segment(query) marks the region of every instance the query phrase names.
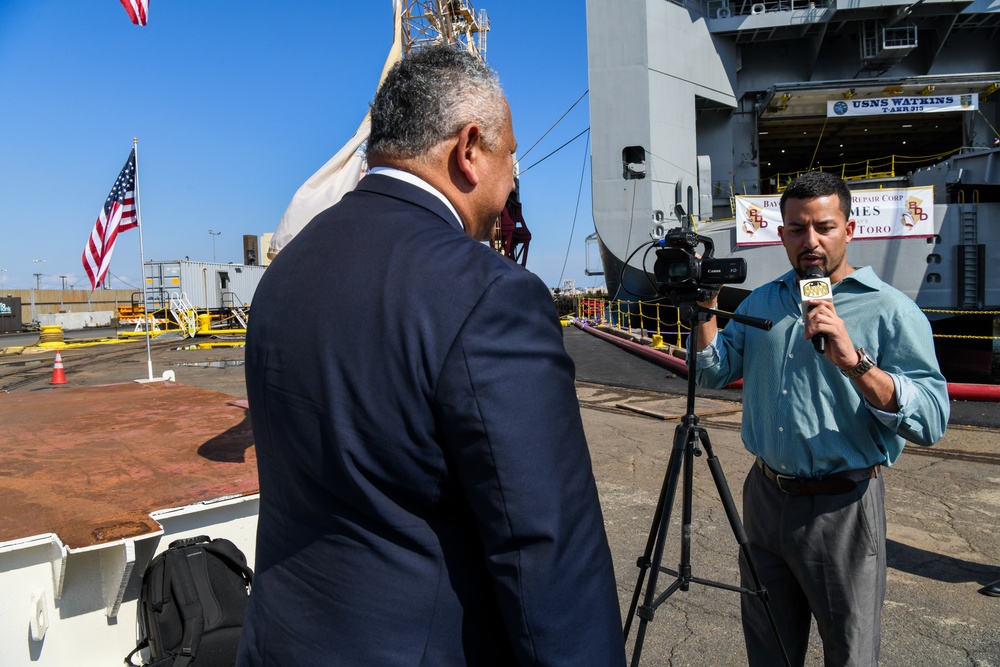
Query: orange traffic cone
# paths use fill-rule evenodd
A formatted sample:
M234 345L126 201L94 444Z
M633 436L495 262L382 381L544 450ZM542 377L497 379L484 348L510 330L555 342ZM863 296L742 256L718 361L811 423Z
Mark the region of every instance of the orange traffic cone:
M52 378L49 384L56 385L67 384L64 368L61 358L60 352L57 349L56 353L53 374Z

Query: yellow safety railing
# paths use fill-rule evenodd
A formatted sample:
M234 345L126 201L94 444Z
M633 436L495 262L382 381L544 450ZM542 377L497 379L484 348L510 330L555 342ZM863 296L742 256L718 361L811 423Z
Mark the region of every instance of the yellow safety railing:
M685 325L680 319L679 309L673 305L655 302L618 300L612 301L600 298L578 298L577 303L577 318L595 324L599 324L632 334L637 332L644 337L665 339L665 334L673 338L675 347L682 347L682 335L690 332L690 327ZM970 311L923 308L921 312L928 313L963 315L981 315L1000 316L1000 311L994 310ZM1000 336L987 336L963 334L934 334L934 338L945 339L993 340L1000 340ZM640 326L632 326L637 319Z
M1000 316L1000 311L996 310L983 310L979 311L961 310L937 309L926 308L921 310L925 313L931 313L955 315L987 315L995 317ZM1000 340L1000 336L993 335L989 336L965 334L939 334L935 333L933 338L944 339L988 340Z
M960 152L960 147L932 155L916 156L890 155L861 161L822 166L815 166L809 169L787 173L779 172L774 175L777 192L782 192L792 180L809 171L821 171L836 174L846 181L879 178L889 178L910 171L913 167L940 161Z
M653 337L662 340L669 336L674 340L677 347L682 347L682 335L690 330L681 322L679 309L673 305L656 302L619 300L610 301L599 298L580 298L578 301L577 318L596 324L600 324L629 333L636 333L637 328L640 335ZM638 327L633 325L638 321Z

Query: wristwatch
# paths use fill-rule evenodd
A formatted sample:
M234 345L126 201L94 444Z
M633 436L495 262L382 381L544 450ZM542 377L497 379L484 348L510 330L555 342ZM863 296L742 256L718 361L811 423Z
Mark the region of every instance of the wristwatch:
M852 379L859 377L874 367L875 367L875 362L862 346L856 350L861 361L855 366L848 370L841 369L841 373L846 377Z

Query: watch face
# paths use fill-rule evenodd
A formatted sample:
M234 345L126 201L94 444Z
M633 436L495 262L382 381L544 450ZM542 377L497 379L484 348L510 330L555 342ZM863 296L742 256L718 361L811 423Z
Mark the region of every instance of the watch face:
M875 366L875 362L863 347L857 350L862 360L854 367L846 371L841 371L845 376L852 379L860 376Z

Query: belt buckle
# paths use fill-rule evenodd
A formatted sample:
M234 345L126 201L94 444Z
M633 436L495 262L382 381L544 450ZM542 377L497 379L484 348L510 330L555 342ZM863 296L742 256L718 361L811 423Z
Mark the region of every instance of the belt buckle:
M794 492L785 487L784 482L795 482L796 478L792 476L784 475L775 472L775 480L780 490L781 490L787 494L796 495L796 492Z

